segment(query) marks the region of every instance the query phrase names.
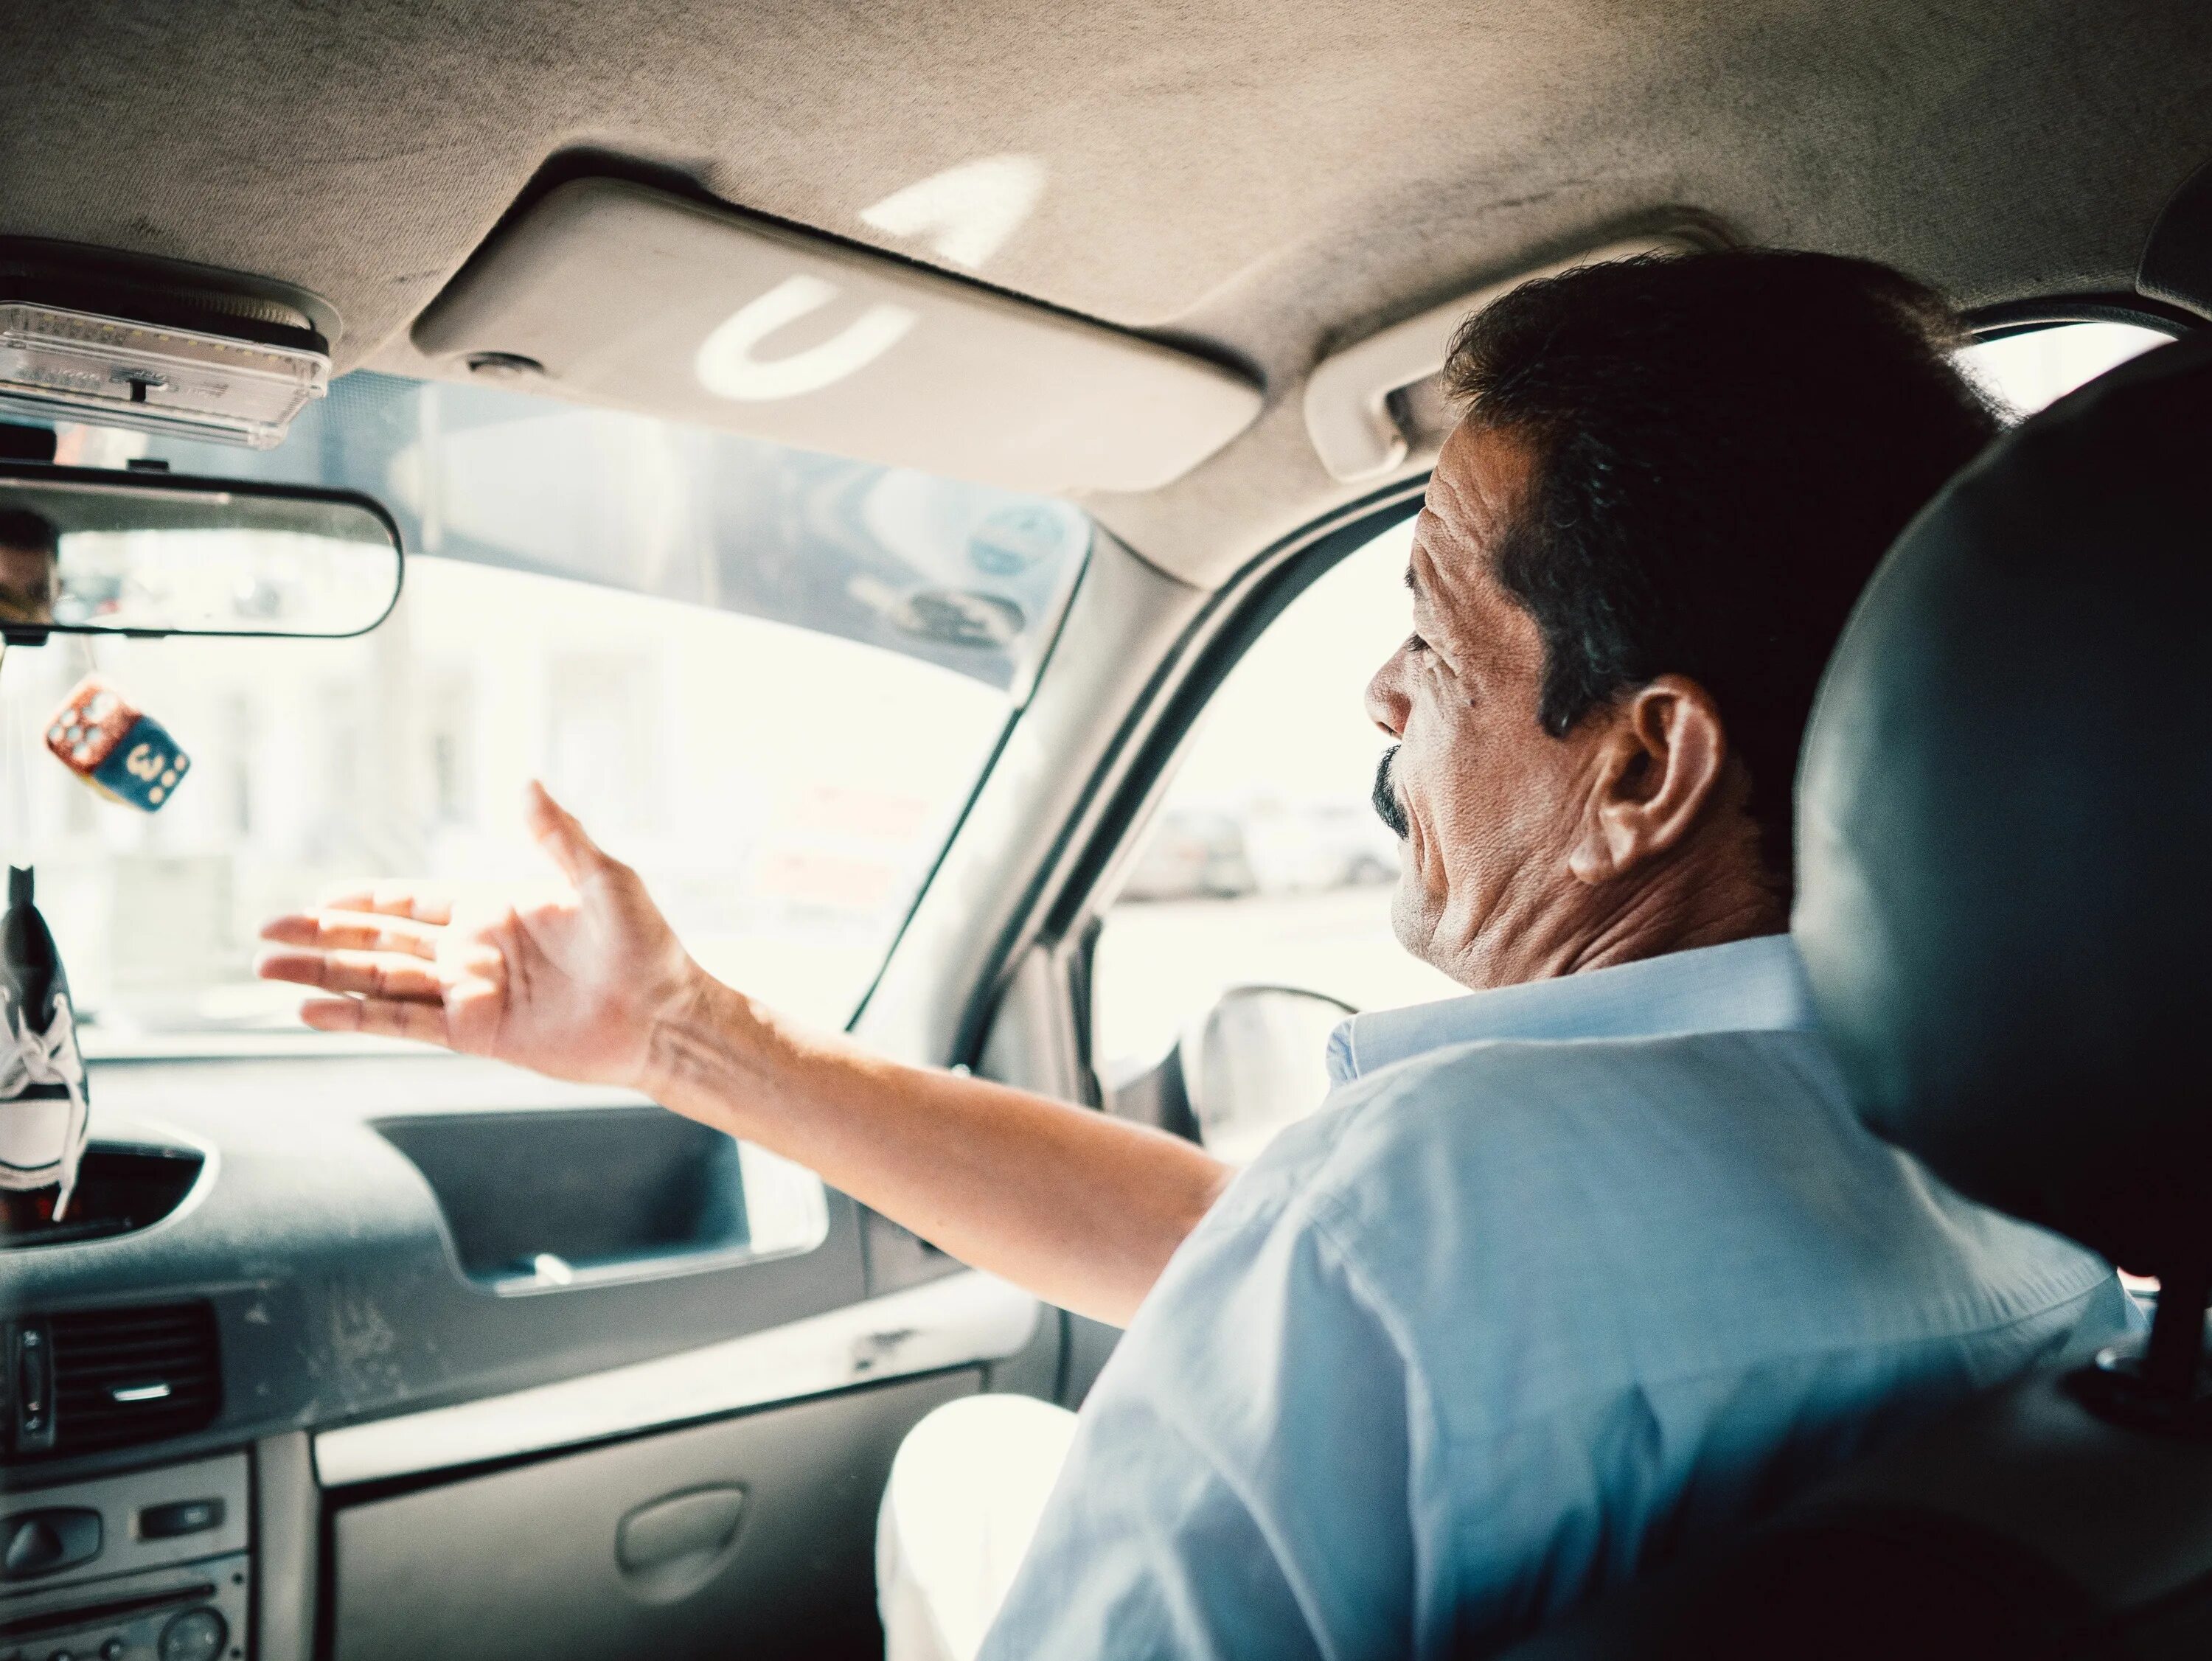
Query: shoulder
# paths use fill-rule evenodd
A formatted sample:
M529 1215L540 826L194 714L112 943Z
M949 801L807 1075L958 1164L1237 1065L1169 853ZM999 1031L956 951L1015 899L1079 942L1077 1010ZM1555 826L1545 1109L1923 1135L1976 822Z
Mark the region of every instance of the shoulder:
M1698 1368L1755 1364L1777 1355L1913 1343L1988 1330L2076 1299L2110 1272L2087 1252L1960 1197L1857 1122L1825 1041L1813 1033L1759 1030L1644 1040L1480 1044L1431 1053L1346 1088L1314 1119L1286 1133L1224 1196L1208 1252L1221 1294L1241 1264L1322 1262L1398 1340L1414 1371L1458 1381L1474 1401L1522 1410L1615 1377L1666 1378Z
M1449 1047L1386 1068L1339 1089L1315 1116L1287 1131L1232 1185L1218 1209L1224 1227L1273 1227L1286 1217L1334 1219L1351 1237L1369 1236L1379 1223L1407 1234L1443 1215L1457 1218L1486 1192L1529 1197L1531 1187L1569 1186L1587 1197L1594 1172L1613 1169L1632 1176L1660 1149L1677 1156L1686 1144L1711 1143L1713 1160L1724 1166L1756 1155L1781 1127L1863 1138L1845 1114L1840 1080L1824 1042L1812 1033L1783 1031L1554 1042L1487 1041ZM1759 1121L1746 1144L1744 1120Z
M1894 1188L1894 1160L1849 1117L1824 1046L1811 1034L1784 1032L1574 1042L1485 1042L1434 1052L1345 1087L1313 1118L1289 1130L1239 1177L1178 1254L1152 1300L1164 1306L1217 1311L1249 1302L1255 1287L1278 1287L1286 1321L1320 1325L1350 1319L1391 1332L1414 1371L1462 1367L1469 1332L1511 1333L1581 1288L1607 1288L1632 1301L1711 1285L1717 1257L1745 1250L1748 1236L1801 1258L1819 1249L1799 1236L1822 1207L1808 1197L1846 1186L1875 1196Z

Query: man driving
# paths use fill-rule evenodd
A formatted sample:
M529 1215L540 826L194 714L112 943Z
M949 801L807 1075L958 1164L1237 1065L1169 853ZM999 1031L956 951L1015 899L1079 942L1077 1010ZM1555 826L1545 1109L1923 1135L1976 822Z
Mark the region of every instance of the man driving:
M1996 428L1993 414L1949 362L1959 327L1935 295L1882 267L1822 256L1746 252L1591 266L1519 288L1468 321L1444 375L1465 415L1438 457L1407 567L1413 629L1369 685L1368 709L1389 741L1375 797L1402 847L1392 920L1401 943L1469 989L1466 998L1351 1020L1333 1040L1331 1099L1239 1173L1181 1140L975 1078L896 1064L793 1025L693 964L637 879L540 790L532 825L573 891L538 905L471 912L398 883L270 923L262 973L321 989L302 1009L313 1027L407 1036L584 1081L620 1085L793 1158L963 1260L1128 1331L1085 1405L1063 1471L982 1651L991 1656L1447 1655L1492 1649L1580 1600L1770 1508L1869 1442L2065 1348L2106 1342L2134 1319L2110 1266L2069 1244L1968 1203L1859 1127L1812 1021L1788 926L1794 761L1818 675L1857 592L1896 532Z
M60 593L58 573L58 538L54 526L40 514L22 509L0 508L0 621L30 624L52 623L52 608Z

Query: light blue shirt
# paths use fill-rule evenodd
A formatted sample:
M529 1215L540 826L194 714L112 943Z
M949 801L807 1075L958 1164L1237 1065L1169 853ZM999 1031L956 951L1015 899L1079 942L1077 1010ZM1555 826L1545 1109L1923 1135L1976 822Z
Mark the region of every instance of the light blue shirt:
M1089 1397L1067 1464L982 1654L988 1658L1439 1657L1492 1649L1693 1542L1760 1515L1864 1446L2041 1361L2087 1349L2141 1324L2108 1264L2069 1242L1967 1202L1859 1125L1812 1019L1802 970L1787 937L1771 937L1348 1021L1330 1045L1339 1089L1243 1173L1176 1254Z

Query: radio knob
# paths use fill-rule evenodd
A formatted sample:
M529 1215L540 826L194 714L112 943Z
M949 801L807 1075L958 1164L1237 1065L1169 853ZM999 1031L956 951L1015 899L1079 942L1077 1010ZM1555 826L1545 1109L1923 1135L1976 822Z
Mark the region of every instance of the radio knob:
M228 1637L228 1626L219 1611L205 1606L180 1613L171 1619L161 1631L157 1647L158 1661L214 1661L221 1653Z

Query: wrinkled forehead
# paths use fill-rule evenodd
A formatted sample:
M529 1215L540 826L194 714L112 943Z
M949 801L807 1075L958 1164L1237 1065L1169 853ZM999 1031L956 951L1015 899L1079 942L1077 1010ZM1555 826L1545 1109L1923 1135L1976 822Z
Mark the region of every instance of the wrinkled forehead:
M1407 578L1418 607L1445 613L1486 612L1503 597L1494 577L1494 557L1523 500L1534 471L1534 452L1527 440L1510 431L1462 421L1443 445L1416 522Z

